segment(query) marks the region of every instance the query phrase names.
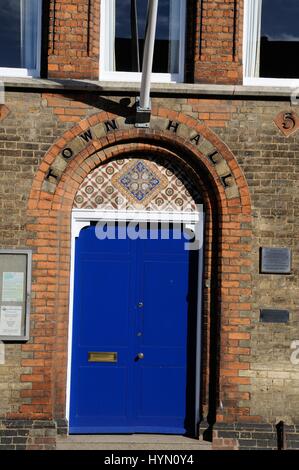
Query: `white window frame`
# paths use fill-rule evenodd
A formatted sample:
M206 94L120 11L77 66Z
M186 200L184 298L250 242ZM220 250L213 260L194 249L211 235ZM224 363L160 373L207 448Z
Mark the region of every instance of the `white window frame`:
M243 86L257 86L274 87L278 87L299 88L299 77L296 79L272 78L268 78L248 76L246 72L247 55L250 48L250 37L249 33L251 30L251 26L250 22L253 16L250 10L250 0L245 0L244 10L243 41Z
M132 82L140 82L142 74L135 72L127 72L109 71L108 62L109 62L107 53L111 36L110 32L106 26L109 22L107 20L107 16L111 10L109 7L109 0L101 0L101 7L100 38L100 53L99 76L100 81ZM179 74L161 73L152 73L152 82L157 83L180 83L184 82L185 49L186 17L186 0L180 0L180 16L181 20L180 33Z
M36 56L36 69L24 68L0 67L0 77L14 77L21 78L25 77L32 78L36 78L40 76L41 57L41 46L42 24L42 5L43 1L41 0L37 2L37 33Z

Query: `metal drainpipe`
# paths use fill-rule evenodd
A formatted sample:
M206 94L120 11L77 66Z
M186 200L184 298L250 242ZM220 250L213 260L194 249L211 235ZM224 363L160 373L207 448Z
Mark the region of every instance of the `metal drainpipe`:
M149 125L151 108L150 100L151 77L152 71L154 50L158 8L158 0L148 0L148 13L146 35L143 58L142 73L140 96L138 102L136 118L136 127L148 127Z

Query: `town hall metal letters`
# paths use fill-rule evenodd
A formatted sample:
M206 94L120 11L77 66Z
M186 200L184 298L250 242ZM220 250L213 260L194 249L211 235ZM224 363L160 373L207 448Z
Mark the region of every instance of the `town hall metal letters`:
M164 118L153 116L151 118L151 129L161 130L166 133L172 133L188 141L198 149L214 166L224 188L228 199L239 197L238 189L234 178L226 161L212 144L195 130L181 123ZM67 166L69 161L73 159L93 141L103 138L109 133L132 127L132 124L126 124L126 118L120 117L116 119L108 120L91 127L73 139L61 152L56 158L49 170L43 184L43 190L50 193L54 193L57 185L63 172Z

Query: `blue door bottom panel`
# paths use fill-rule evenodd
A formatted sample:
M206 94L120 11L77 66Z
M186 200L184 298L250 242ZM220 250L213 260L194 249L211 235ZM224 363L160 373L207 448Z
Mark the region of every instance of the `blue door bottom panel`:
M168 434L183 435L187 432L185 428L163 427L135 427L99 427L101 426L93 427L72 427L72 425L69 429L69 434L139 434Z
M160 225L158 239L142 238L131 240L127 238L98 240L94 225L82 229L76 240L71 382L69 434L132 434L136 433L196 435L196 393L195 389L197 360L196 356L198 307L197 303L198 281L199 251L185 250L186 238L177 236L183 233L183 227L172 226L169 240L163 236L163 229ZM88 362L89 352L117 352L116 363ZM139 352L145 356L138 359Z

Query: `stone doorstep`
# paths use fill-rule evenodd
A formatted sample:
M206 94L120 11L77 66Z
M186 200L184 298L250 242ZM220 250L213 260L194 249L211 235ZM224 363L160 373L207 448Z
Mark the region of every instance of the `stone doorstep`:
M153 435L138 434L134 435L71 435L57 438L57 450L212 450L212 445L211 443L200 440L193 439L182 436L170 435Z

